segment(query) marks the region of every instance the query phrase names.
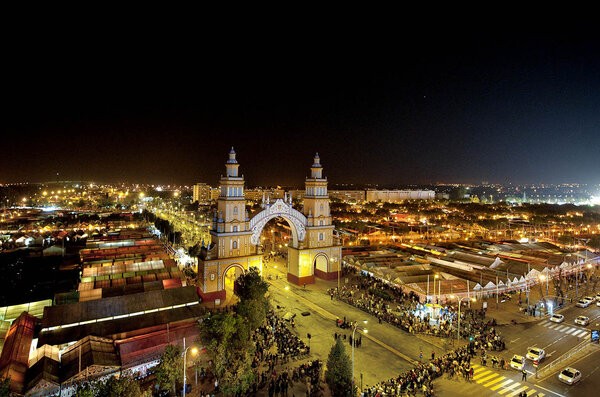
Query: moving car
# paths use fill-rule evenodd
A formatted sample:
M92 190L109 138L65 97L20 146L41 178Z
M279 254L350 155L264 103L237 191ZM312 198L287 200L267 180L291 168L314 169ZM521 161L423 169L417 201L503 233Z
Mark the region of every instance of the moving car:
M584 299L580 299L576 304L577 307L586 308L590 305L591 302L588 300Z
M586 296L581 299L586 300L590 302L590 304L596 300L595 297L591 296Z
M583 316L579 316L574 320L575 324L586 326L588 325L590 321L589 317Z
M559 373L558 378L560 381L568 384L571 385L578 382L581 378L581 372L571 367L566 367L564 370Z
M564 321L564 315L558 314L554 314L548 319L553 322L560 323Z
M514 354L510 362L510 367L517 370L522 370L524 366L525 362L525 358L522 356Z
M530 347L525 357L533 361L537 361L540 362L545 356L545 350L541 348L535 347Z

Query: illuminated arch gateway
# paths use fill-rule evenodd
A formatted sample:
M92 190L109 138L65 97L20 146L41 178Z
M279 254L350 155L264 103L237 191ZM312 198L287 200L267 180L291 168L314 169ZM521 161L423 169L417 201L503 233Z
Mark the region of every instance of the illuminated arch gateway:
M292 240L288 247L288 266L287 280L298 285L314 283L314 276L327 279L337 279L341 260L341 246L338 240L334 238L327 188L327 179L322 177L322 168L318 154L314 158L311 168L311 176L306 179L302 212L293 208L291 196L271 202L263 200L263 210L250 219L245 208L246 202L244 195L244 177L238 175L239 164L236 159L236 154L232 147L226 165L226 175L220 178L220 193L210 232L212 241L205 250L199 263L198 272L201 297L208 301L224 300L226 296L224 278L227 270L234 266L246 270L250 267L257 267L262 273L263 265L259 246L261 233L265 225L274 218L281 217L287 221L292 232Z

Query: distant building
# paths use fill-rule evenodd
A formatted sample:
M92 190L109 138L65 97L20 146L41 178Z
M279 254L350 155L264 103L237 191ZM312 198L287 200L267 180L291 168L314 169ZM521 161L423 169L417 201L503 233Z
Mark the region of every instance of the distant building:
M282 199L284 198L285 192L283 189L275 188L267 189L258 188L254 189L244 189L244 196L246 200L250 200L256 202L260 202L264 196L265 198L268 197L272 200L281 198Z
M365 201L366 194L364 190L329 190L329 194L330 198L338 199L344 202L350 202L361 203Z
M398 202L406 200L431 200L435 199L435 192L431 190L367 190L365 201L370 202L382 201L383 202Z
M211 188L211 201L217 201L220 195L220 188L218 187L214 188Z
M290 189L289 194L291 194L293 199L296 200L301 200L304 198L305 194L305 190L304 189L301 189L297 190L291 190Z
M211 187L205 183L198 183L193 186L193 202L197 202L201 204L206 204L210 202L212 198L211 195Z

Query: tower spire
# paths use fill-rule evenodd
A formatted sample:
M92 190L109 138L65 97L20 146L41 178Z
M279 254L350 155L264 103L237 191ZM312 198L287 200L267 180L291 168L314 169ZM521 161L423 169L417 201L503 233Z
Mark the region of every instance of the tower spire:
M322 179L322 166L320 163L320 158L318 152L317 152L314 157L312 166L311 167L311 178L314 179Z
M226 165L226 176L229 177L238 177L238 169L239 165L236 159L236 153L233 146L229 152L229 157L225 165Z

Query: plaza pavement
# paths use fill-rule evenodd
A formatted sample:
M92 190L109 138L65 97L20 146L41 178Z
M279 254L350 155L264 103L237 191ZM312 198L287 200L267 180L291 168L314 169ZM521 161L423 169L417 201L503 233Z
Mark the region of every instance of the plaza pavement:
M268 281L273 294L275 289L280 292L284 290L293 295L314 313L334 322L339 316L340 305L344 312L356 313L361 311L336 300L332 301L326 290L338 286L338 280L316 280L315 284L303 286L298 286L288 283L285 278L285 273L280 269L285 269L285 265L282 261L276 270L273 266L268 267L267 274L272 274L272 279ZM486 318L494 318L498 325L509 324L514 320L518 323L540 321L544 315L536 311L536 316L532 316L518 309L519 293L514 293L509 301L496 303L495 296L474 302L471 307L475 309L481 309L484 301L487 302ZM460 396L465 394L465 390L470 390L478 394L485 392L476 381L468 382L461 379L449 379L444 375L434 381L434 387L437 396ZM428 357L430 351L435 351L436 355L443 354L458 345L456 341L422 334L418 334L414 336L423 342L419 348L426 351L424 360ZM418 362L416 347L404 346L402 350L397 349L384 341L374 338L368 334L364 334L363 338L379 345L405 361L414 364ZM279 365L275 370L280 370L285 366L297 366L309 360L321 359L325 365L330 346L317 352L318 344L312 344L310 357L294 361L284 365ZM214 388L212 382L207 381L194 388L187 396L194 397L201 396L200 392L210 392ZM288 396L306 396L306 386L301 382L295 382L288 392ZM543 292L541 288L533 287L529 295L529 301L532 306L541 299ZM475 376L484 376L484 380L494 376L492 372L486 372L490 368L480 368L475 364ZM521 307L526 306L526 293L521 293ZM267 396L266 388L258 392L257 396ZM529 396L534 395L535 389L531 388L525 390ZM330 395L325 384L324 396ZM297 335L306 342L306 335ZM381 366L389 366L384 361ZM357 320L349 316L348 320ZM379 381L387 379L382 377ZM405 332L398 329L399 333ZM423 345L428 346L423 349ZM513 391L509 390L511 395Z

